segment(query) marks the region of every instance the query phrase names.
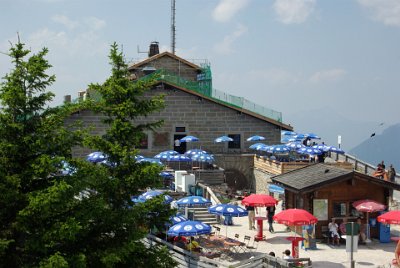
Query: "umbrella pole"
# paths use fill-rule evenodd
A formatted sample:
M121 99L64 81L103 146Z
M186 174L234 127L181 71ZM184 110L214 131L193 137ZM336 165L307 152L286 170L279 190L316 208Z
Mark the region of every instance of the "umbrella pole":
M367 225L367 237L365 242L369 243L371 242L370 235L370 231L369 216L369 212L365 213L368 215L366 215Z

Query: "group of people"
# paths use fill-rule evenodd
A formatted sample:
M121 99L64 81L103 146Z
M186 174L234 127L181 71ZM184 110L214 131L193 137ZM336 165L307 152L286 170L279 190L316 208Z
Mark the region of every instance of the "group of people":
M274 233L273 222L273 217L275 214L276 207L274 206L269 206L267 207L266 208L267 218L269 226L269 232ZM249 226L249 230L254 230L256 229L255 224L255 208L252 206L246 206L246 209L248 212Z
M347 234L346 233L347 218L343 218L343 219L342 223L338 226L339 225L335 222L335 218L332 218L331 222L328 225L329 236L332 243L334 245L340 246L340 239ZM366 225L362 224L362 220L359 216L356 221L357 227L354 229L358 231L359 241L361 244L365 244L367 238L365 226Z
M384 161L380 161L382 162L378 164L376 169L374 173L373 174L374 177L386 180L387 181L395 182L396 172L392 164L390 166L386 173L386 167Z
M182 236L177 236L173 238L173 243L174 245L183 249L186 249L190 251L197 252L201 251L201 248L199 244L192 235L189 240Z

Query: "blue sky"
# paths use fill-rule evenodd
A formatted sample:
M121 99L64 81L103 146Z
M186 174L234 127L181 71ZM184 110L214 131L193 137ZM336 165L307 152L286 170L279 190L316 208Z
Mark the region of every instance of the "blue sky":
M283 113L284 122L300 128L301 122L291 122L292 114L309 112L322 109L359 122L383 122L387 125L399 123L400 77L400 0L338 0L332 1L308 0L176 0L176 54L187 59L207 59L211 64L214 88L244 98ZM122 46L127 59L145 58L146 54L138 54L136 50L146 51L151 41L159 41L162 51L170 49L170 0L0 0L0 24L0 52L7 52L10 42L15 43L17 31L23 41L34 51L46 46L51 51L48 58L53 67L52 71L58 78L51 90L57 94L54 104L61 103L63 96L69 94L74 97L90 83L103 81L109 76L108 53L110 44L115 41ZM4 76L10 67L8 57L0 53L0 75ZM316 127L309 132L319 132Z

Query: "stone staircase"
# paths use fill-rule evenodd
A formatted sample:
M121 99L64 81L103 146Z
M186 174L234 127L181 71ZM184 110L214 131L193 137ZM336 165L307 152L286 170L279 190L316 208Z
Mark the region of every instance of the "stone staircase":
M210 225L214 224L218 224L219 222L217 215L212 214L208 213L208 208L200 207L196 208L189 208L189 211L193 212L193 219L197 221L201 221L202 222Z

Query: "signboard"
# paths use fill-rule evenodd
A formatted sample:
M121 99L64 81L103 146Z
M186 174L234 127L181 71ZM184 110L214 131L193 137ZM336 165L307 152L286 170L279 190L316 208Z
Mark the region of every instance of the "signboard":
M313 215L319 219L317 220L321 220L324 221L328 220L328 200L326 199L313 199Z

